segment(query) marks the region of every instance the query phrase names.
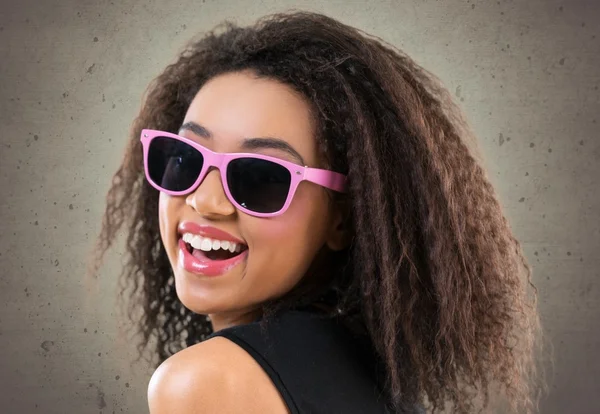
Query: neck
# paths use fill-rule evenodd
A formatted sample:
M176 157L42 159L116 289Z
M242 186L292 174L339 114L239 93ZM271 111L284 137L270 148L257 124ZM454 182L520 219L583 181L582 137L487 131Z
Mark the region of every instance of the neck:
M257 319L260 314L260 309L250 309L252 310L233 311L216 313L212 313L208 315L210 319L214 332L230 327L251 323Z

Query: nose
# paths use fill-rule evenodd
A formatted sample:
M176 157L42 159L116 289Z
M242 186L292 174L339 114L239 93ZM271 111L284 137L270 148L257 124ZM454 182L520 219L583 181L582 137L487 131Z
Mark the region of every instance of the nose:
M186 204L192 207L200 214L206 217L228 216L234 214L236 210L234 205L228 199L225 193L220 176L220 171L213 167L208 172L200 184L195 191L187 195L186 200Z

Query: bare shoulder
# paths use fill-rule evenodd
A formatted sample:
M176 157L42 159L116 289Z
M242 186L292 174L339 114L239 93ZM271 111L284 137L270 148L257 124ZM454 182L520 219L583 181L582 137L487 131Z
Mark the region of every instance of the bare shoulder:
M196 414L219 413L227 414L240 413L261 413L288 414L289 410L271 380L259 364L243 349L228 339L221 337L215 337L181 351L164 361L153 374L148 387L148 402L151 414Z

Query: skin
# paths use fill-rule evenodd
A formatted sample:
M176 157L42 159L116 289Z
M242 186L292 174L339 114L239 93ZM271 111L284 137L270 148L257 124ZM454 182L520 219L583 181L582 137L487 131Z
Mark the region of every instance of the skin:
M286 414L290 412L279 392L260 365L240 347L223 337L216 337L202 343L186 348L165 361L154 373L148 387L148 401L151 414L206 414L210 413L229 414L237 413L252 414Z
M333 250L343 249L349 241L342 224L343 210L331 201L324 188L309 182L301 182L288 210L282 215L270 218L258 218L239 211L228 200L223 189L218 170L212 169L196 191L186 196L171 196L161 193L159 200L159 217L161 237L174 272L178 297L186 307L197 313L209 315L214 330L250 322L258 316L258 306L265 300L283 295L299 282L316 255L324 246ZM179 134L194 140L216 152L255 152L276 157L300 164L298 160L284 150L259 148L250 151L241 149L242 139L252 137L276 137L286 142L298 152L307 166L322 168L319 162L314 134L315 128L308 103L289 87L274 80L255 78L251 72L237 72L214 77L200 89L189 107L182 124L191 121L201 125L211 133L212 139L205 138L183 129ZM218 412L288 412L279 394L262 368L243 350L225 338L217 337L188 348L171 357L158 368L150 381L148 396L152 413L175 412L210 412L211 403ZM221 276L208 277L187 272L178 263L178 224L182 221L192 221L217 227L244 241L248 245L249 253L245 261ZM192 411L192 406L203 406L206 411ZM186 392L191 382L195 392Z

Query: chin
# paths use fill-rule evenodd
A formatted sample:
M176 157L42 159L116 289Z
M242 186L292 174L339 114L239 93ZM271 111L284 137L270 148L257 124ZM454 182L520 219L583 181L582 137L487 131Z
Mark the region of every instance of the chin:
M175 275L175 284L177 296L181 303L189 310L197 314L204 315L234 311L239 307L235 304L240 302L232 296L227 294L227 292L221 292L225 294L220 294L215 290L194 284L188 281L189 277L194 278L196 275L185 275L186 271L179 268Z

